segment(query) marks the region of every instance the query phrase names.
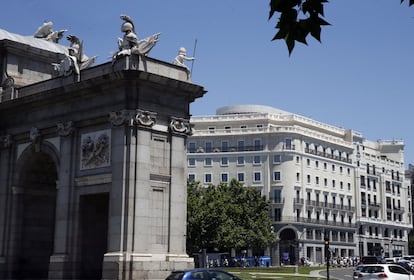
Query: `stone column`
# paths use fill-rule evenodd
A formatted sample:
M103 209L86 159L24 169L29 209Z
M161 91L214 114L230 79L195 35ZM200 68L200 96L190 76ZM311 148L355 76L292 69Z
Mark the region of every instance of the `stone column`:
M10 187L11 182L10 181L12 176L9 163L12 162L11 151L11 135L0 136L0 278L5 280L6 276L6 246L8 242L7 233L10 223L7 222L10 217L10 204L9 202L11 198Z
M127 111L113 112L110 117L113 125L111 134L112 184L109 201L108 234L108 246L107 253L104 255L102 279L108 280L111 279L130 279L130 256L132 249L133 236L134 202L135 173L136 157L136 128L131 125L131 112Z
M75 146L73 133L74 129L72 121L65 123L57 123L57 131L60 138L60 168L58 171L58 175L59 181L56 182L57 193L56 202L55 227L54 240L54 250L53 254L50 258L49 271L49 279L68 279L73 274L69 249L70 245L67 243L71 242L70 237L70 224L71 226L70 214L72 202L71 190L73 186L71 184L73 177L73 166L76 159L75 152L74 153Z

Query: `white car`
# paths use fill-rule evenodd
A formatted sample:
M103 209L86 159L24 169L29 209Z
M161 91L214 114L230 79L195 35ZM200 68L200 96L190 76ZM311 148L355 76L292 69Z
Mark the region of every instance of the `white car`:
M363 280L375 280L379 279L396 280L414 280L414 276L408 271L401 266L396 264L369 264L365 265L360 265L359 269L354 274L354 279Z

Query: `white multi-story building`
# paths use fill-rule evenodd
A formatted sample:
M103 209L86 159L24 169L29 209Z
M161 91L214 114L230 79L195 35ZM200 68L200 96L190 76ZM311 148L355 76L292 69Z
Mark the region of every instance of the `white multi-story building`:
M266 106L251 105L219 107L215 116L193 116L190 122L194 125L193 134L188 140L188 179L215 185L235 179L247 186L255 187L270 199L270 213L277 238L270 250L273 265L281 263L285 257L289 257L291 263L296 263L300 257L307 257L317 263L324 263L324 239L329 238L331 251L335 257L348 257L372 254L390 256L407 253L411 210L410 205L409 181L404 180L403 149L403 142L381 141L373 142L365 140L360 133L319 122L305 117Z

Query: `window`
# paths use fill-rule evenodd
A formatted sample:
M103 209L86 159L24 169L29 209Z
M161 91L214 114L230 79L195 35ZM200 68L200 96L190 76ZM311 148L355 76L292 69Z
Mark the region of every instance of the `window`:
M324 178L324 186L327 187L328 186L328 182L327 178Z
M213 150L212 146L213 147L211 142L206 142L205 145L205 151L208 153L212 152Z
M275 208L274 211L274 221L281 221L281 215L282 217L281 213L281 209L279 208Z
M296 181L299 182L300 182L300 174L298 171L296 174Z
M227 183L229 181L228 177L229 179L228 173L221 173L221 182Z
M315 167L318 168L319 166L319 161L316 160L315 163Z
M204 183L212 183L212 174L208 173L206 173L204 177Z
M194 167L196 164L195 158L189 158L188 161L188 166L190 167Z
M274 173L273 180L276 181L280 181L281 180L281 176L280 171L275 171Z
M254 150L257 151L261 150L262 148L262 144L260 139L255 139L254 142Z
M334 173L335 169L335 165L332 165L332 170Z
M247 130L247 125L242 125L239 127L243 130Z
M190 142L188 146L188 149L190 153L195 153L196 151L196 143L194 142Z
M191 181L191 182L196 180L196 175L192 173L189 173L188 176L188 180Z
M214 133L215 131L215 127L208 127L208 129L210 133Z
M231 130L231 126L225 126L224 129L228 132L232 131Z
M228 158L226 157L222 157L221 160L221 166L228 166Z
M210 158L205 158L204 163L205 166L212 166L212 159Z
M238 156L237 159L237 165L244 165L245 164L245 160L243 156Z
M260 165L261 163L261 156L254 156L253 159L253 164L256 165Z
M261 172L259 171L255 171L253 174L253 181L256 182L260 182L261 180Z
M317 176L316 175L315 180L316 185L319 185L319 177Z
M281 163L281 155L274 155L273 158L273 163Z
M244 140L239 140L238 143L238 151L244 151L245 149L245 144Z
M275 189L274 192L274 202L276 203L280 203L282 202L281 191L280 189Z
M310 159L307 159L307 166L309 167L311 163Z
M288 138L286 138L285 141L285 149L290 150L292 149L292 139Z
M228 152L228 141L222 141L221 146L222 153L223 152Z
M237 180L240 182L245 182L245 173L237 173Z
M327 163L324 163L324 168L326 171L327 167Z
M307 177L307 183L310 184L311 182L311 175L308 174Z

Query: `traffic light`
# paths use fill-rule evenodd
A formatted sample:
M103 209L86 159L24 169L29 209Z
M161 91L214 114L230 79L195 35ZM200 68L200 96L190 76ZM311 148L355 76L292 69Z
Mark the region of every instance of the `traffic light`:
M330 258L329 242L329 238L325 237L324 239L325 255L325 256L327 259L328 261Z

